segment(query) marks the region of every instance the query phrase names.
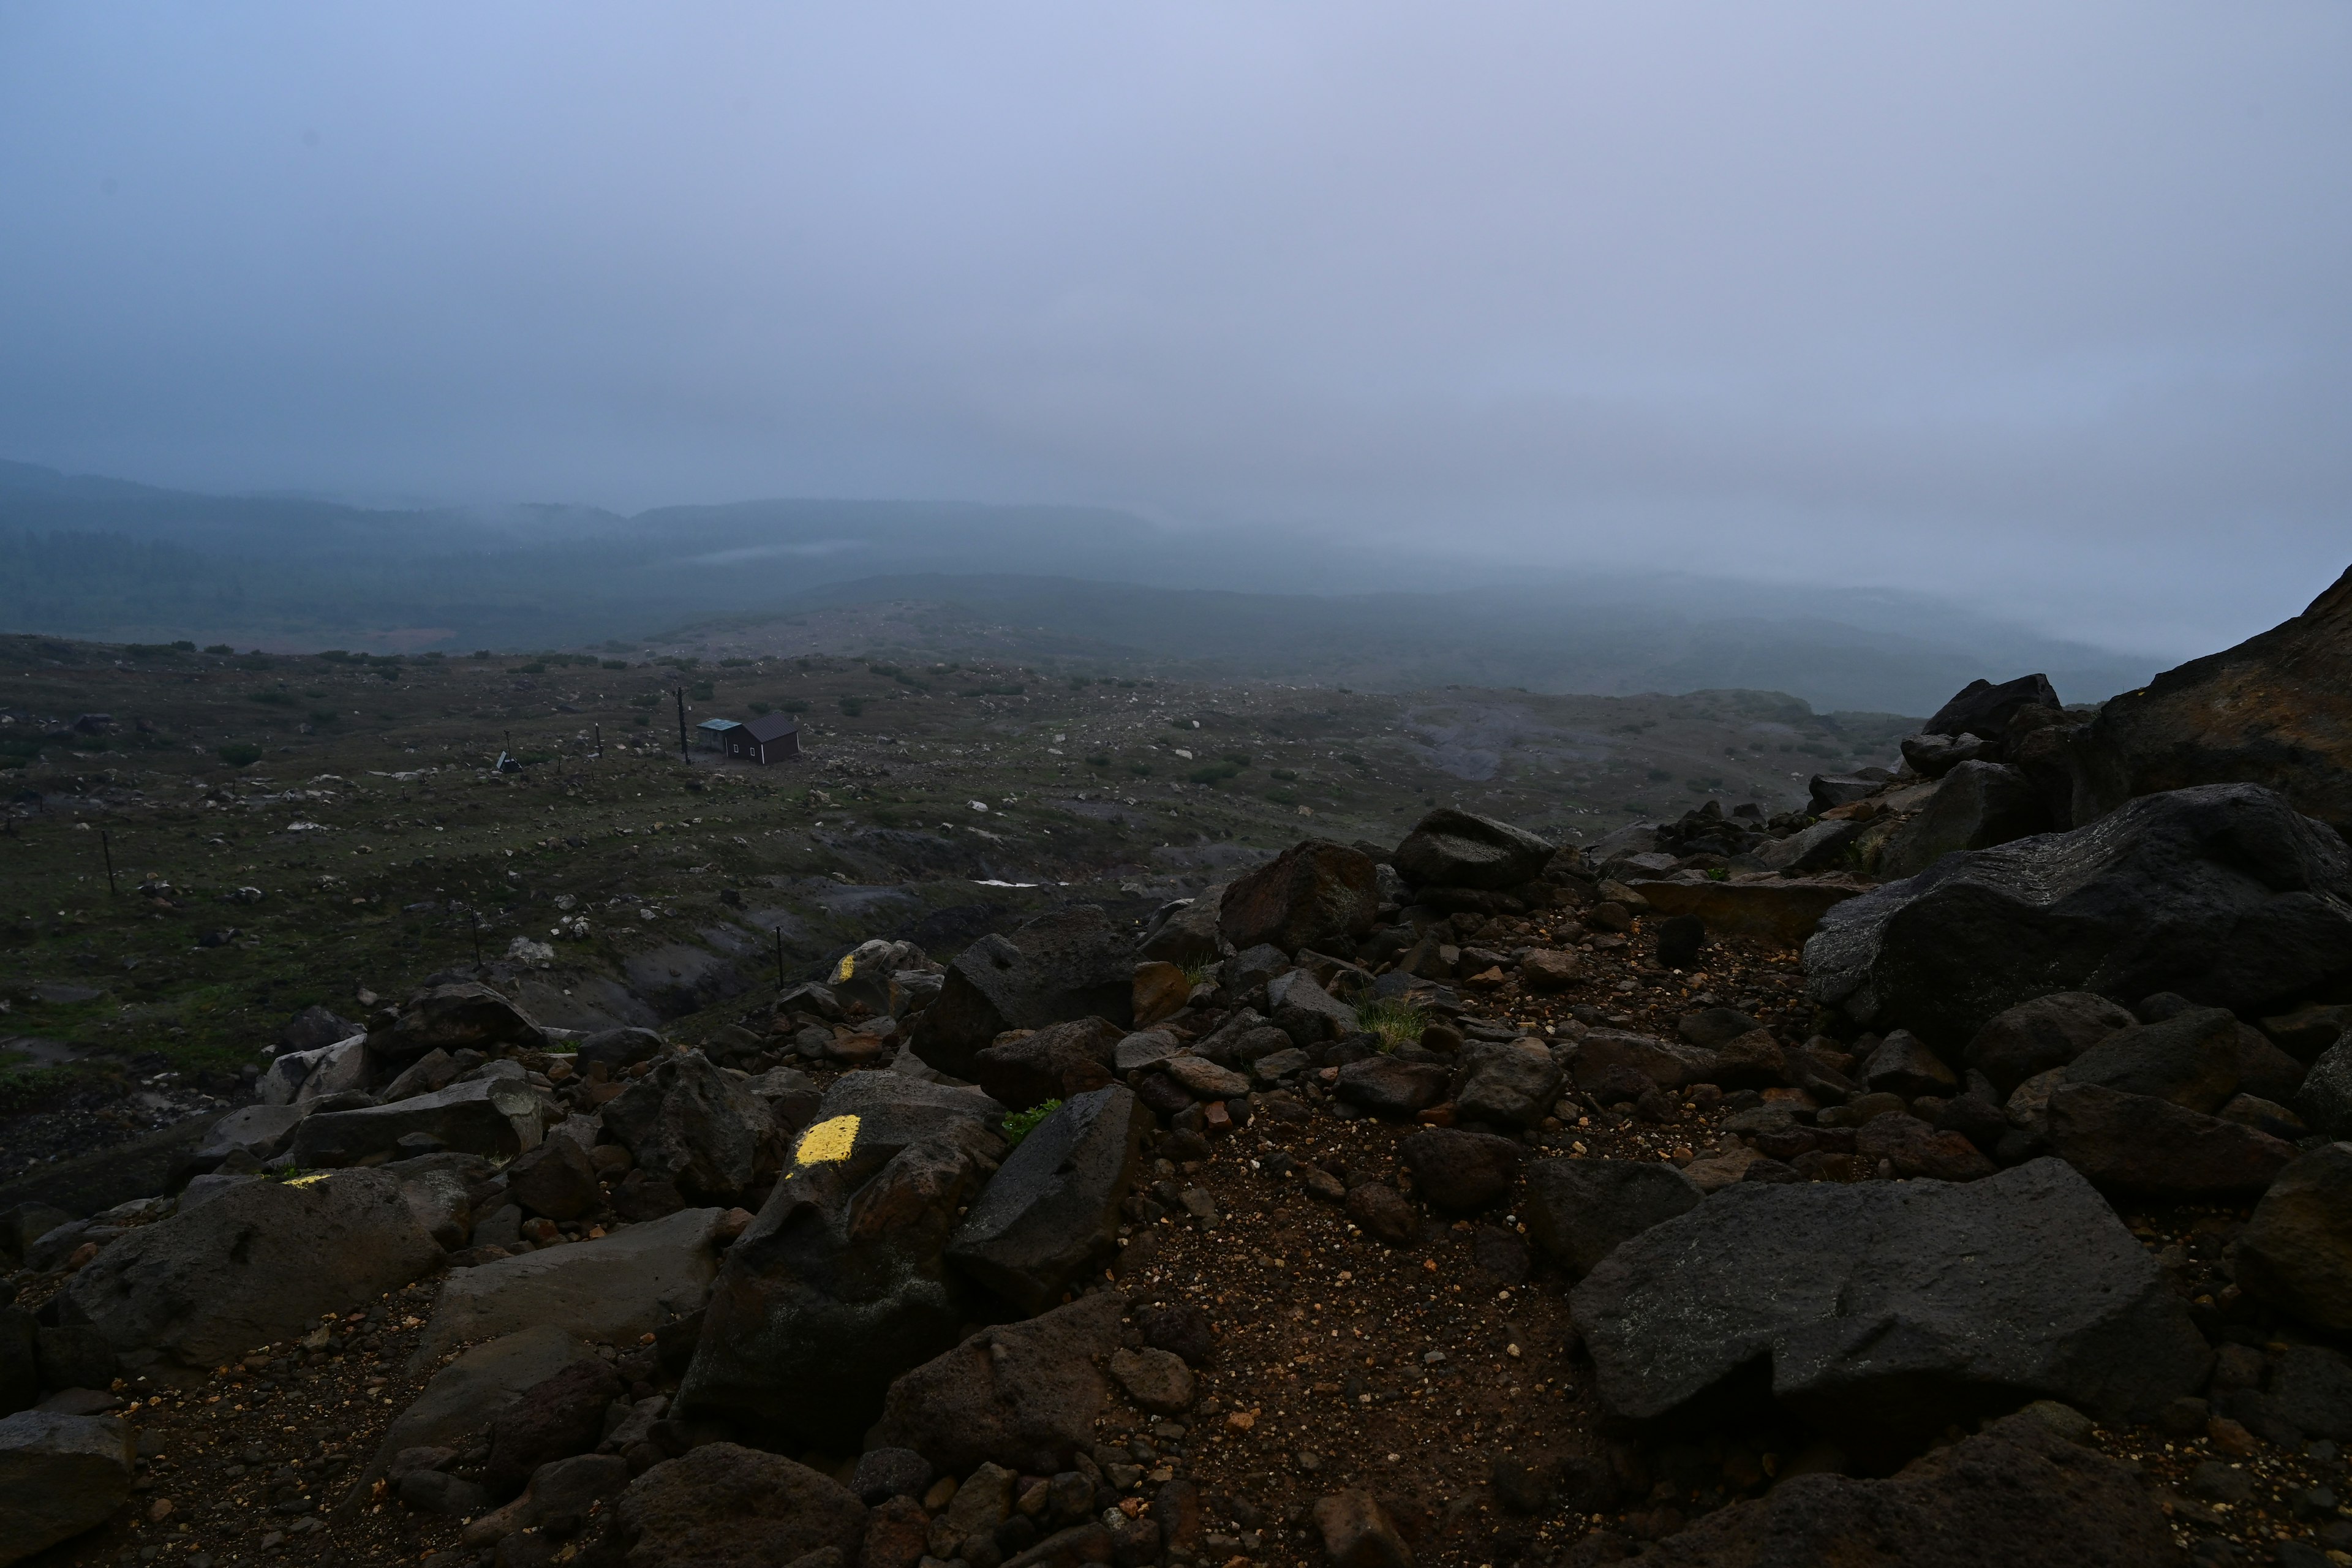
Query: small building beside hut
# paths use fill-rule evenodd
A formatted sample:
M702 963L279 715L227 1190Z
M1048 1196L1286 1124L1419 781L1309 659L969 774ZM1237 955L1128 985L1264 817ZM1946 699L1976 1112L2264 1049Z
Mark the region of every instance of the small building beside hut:
M730 732L742 727L740 721L730 719L713 719L701 721L696 727L697 732L708 748L725 752L727 737Z
M801 755L797 719L791 714L779 712L759 716L748 722L736 724L723 732L724 752L729 758L745 760L767 765Z

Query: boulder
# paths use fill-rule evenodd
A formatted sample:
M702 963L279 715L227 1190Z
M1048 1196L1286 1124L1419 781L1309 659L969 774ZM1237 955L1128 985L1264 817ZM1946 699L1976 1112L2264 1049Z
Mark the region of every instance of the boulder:
M928 1460L911 1449L887 1447L870 1448L858 1457L848 1489L869 1507L877 1506L894 1497L921 1498L931 1485L937 1472Z
M382 1057L405 1060L436 1048L453 1053L468 1048L495 1056L502 1047L545 1048L549 1042L540 1026L513 1003L488 986L471 982L433 987L415 997L403 1009L394 1023L368 1036L369 1047Z
M2026 1079L2069 1063L2107 1037L2137 1022L2120 1004L2090 992L2061 992L2021 1003L1992 1016L1971 1037L1958 1058L1966 1066L1982 1072L2004 1099Z
M996 1131L1004 1109L974 1089L947 1088L889 1072L851 1072L835 1080L754 1222L727 1252L678 1400L688 1414L713 1415L803 1447L855 1452L893 1379L950 1346L971 1310L959 1276L944 1257L959 1216L1006 1152Z
M2236 1016L2222 1008L2193 1008L2157 1023L2131 1026L2112 1033L2064 1068L2069 1083L2098 1085L2126 1094L2156 1097L2199 1112L2215 1112L2237 1092L2240 1047Z
M1429 1128L1406 1137L1399 1146L1400 1156L1413 1174L1417 1189L1434 1207L1458 1215L1489 1207L1508 1193L1526 1157L1525 1147L1513 1140L1456 1128Z
M1640 1560L1648 1568L1808 1568L1832 1563L1843 1568L2152 1568L2183 1563L2166 1517L2137 1468L2071 1442L2033 1413L2020 1413L1922 1457L1884 1480L1820 1471L1786 1477L1761 1499L1732 1504L1654 1545Z
M446 1088L463 1075L466 1069L456 1058L437 1047L415 1059L384 1088L378 1097L379 1103L388 1104Z
M1882 848L1877 872L1885 879L1906 878L1923 870L1948 853L1985 848L2048 830L2053 825L2040 792L2022 769L1998 763L1969 760L1950 769L1925 806L1895 828Z
M2332 1138L2352 1138L2352 1037L2347 1037L2320 1055L2300 1085L2292 1103L2307 1125Z
M1109 1385L1098 1364L1118 1348L1125 1298L1099 1290L1026 1321L984 1329L946 1352L900 1376L890 1387L874 1444L914 1449L943 1472L963 1476L982 1463L994 1463L1021 1473L1049 1476L1070 1468L1074 1455L1092 1448L1095 1422L1109 1400Z
M867 1520L866 1507L832 1478L781 1456L723 1442L700 1445L681 1457L656 1464L629 1484L614 1507L620 1538L628 1544L627 1568L775 1568L797 1563L846 1568L856 1563Z
M1323 1541L1327 1557L1335 1568L1413 1568L1414 1553L1379 1500L1368 1492L1352 1489L1323 1497L1313 1505L1311 1518Z
M533 1327L553 1327L583 1338L617 1343L635 1339L675 1316L701 1308L718 1268L716 1233L724 1211L706 1206L626 1226L596 1239L555 1246L448 1272L411 1361L420 1370L452 1346Z
M119 1352L155 1350L191 1366L215 1365L243 1355L254 1346L300 1336L327 1313L349 1311L428 1273L441 1262L442 1248L413 1215L395 1178L378 1171L352 1171L294 1183L257 1181L238 1185L198 1207L126 1233L79 1271L66 1289L72 1311L101 1330Z
M262 1105L289 1105L365 1087L371 1066L365 1036L355 1034L342 1040L278 1057L263 1073L255 1089Z
M1350 1188L1344 1196L1344 1212L1349 1221L1370 1236L1392 1245L1411 1245L1420 1235L1422 1219L1418 1210L1394 1187L1381 1182L1367 1182Z
M1800 946L1816 930L1828 910L1856 896L1860 889L1849 882L1826 879L1768 877L1747 881L1695 881L1636 880L1629 885L1661 916L1697 916L1713 935L1753 938L1785 947Z
M675 1054L662 1060L604 1108L604 1126L630 1153L636 1168L653 1179L668 1180L691 1201L729 1206L780 1160L774 1120L763 1103L737 1079L697 1052Z
M1360 851L1329 840L1309 838L1291 846L1269 862L1235 879L1223 893L1219 907L1219 933L1236 950L1266 943L1293 953L1302 948L1349 954L1372 927L1380 901L1373 861Z
M1189 1002L1193 983L1185 971L1173 963L1148 960L1135 965L1131 984L1131 1016L1136 1028L1145 1028L1181 1011Z
M1519 966L1522 982L1528 989L1539 993L1555 993L1570 989L1585 977L1581 960L1574 953L1547 949L1537 949L1523 954Z
M572 1361L531 1387L489 1419L490 1452L483 1480L495 1495L511 1495L541 1466L583 1454L595 1447L604 1436L606 1411L627 1392L618 1374L599 1358Z
M1126 1028L1131 1025L1133 949L1129 936L1097 905L1080 905L1038 917L1008 935L988 934L968 945L950 964L938 998L921 1014L914 1034L917 1054L929 1065L957 1079L972 1080L974 1058L999 1035L1014 1028L1043 1029L1049 1026L1096 1016Z
M1595 1029L1580 1036L1570 1069L1580 1089L1591 1090L1611 1068L1627 1068L1666 1089L1711 1080L1718 1064L1714 1051L1627 1032Z
M1137 959L1168 963L1182 967L1199 967L1216 962L1223 949L1219 939L1223 886L1213 886L1197 898L1172 901L1155 913L1136 948Z
M2089 1184L2060 1162L2043 1159L1971 1183L1739 1184L1619 1245L1572 1291L1572 1312L1594 1360L1600 1394L1619 1414L1644 1420L1738 1392L1727 1384L1754 1363L1767 1363L1770 1392L1801 1416L1836 1433L1920 1436L2037 1394L2112 1418L2142 1419L2201 1385L2210 1352L2157 1265Z
M1939 779L1961 763L1997 755L2000 748L1998 741L1977 737L1922 733L1903 738L1898 746L1907 766L1921 777Z
M2334 1142L2304 1154L2279 1174L2263 1196L2237 1243L2236 1279L2245 1291L2317 1327L2336 1333L2352 1333L2352 1143Z
M471 1236L471 1189L496 1175L496 1166L478 1156L444 1152L393 1163L382 1168L400 1184L401 1194L415 1219L445 1248L452 1250L466 1247Z
M1441 1063L1402 1060L1391 1056L1373 1056L1341 1065L1334 1092L1341 1100L1372 1114L1392 1120L1407 1120L1444 1100L1451 1074Z
M990 1098L1010 1110L1025 1110L1049 1100L1064 1100L1101 1088L1112 1081L1118 1047L1127 1032L1102 1018L1090 1016L1050 1026L1021 1037L990 1045L975 1054L970 1076Z
M404 1138L422 1133L454 1150L497 1159L538 1147L548 1110L539 1092L517 1076L474 1079L393 1104L344 1110L316 1112L305 1118L294 1131L290 1150L298 1164L309 1168L338 1168L397 1152Z
M1829 819L1818 822L1786 838L1769 841L1751 852L1757 868L1791 877L1836 870L1847 865L1850 851L1863 834L1866 824L1847 819Z
M1885 788L1891 776L1879 769L1867 769L1852 774L1815 774L1808 782L1808 813L1818 817L1838 808L1873 796Z
M1353 1032L1360 1026L1355 1007L1329 994L1309 971L1301 967L1276 976L1266 984L1273 1025L1284 1031L1297 1047L1307 1048Z
M12 1563L99 1526L129 1497L134 1477L136 1437L128 1423L110 1417L25 1411L0 1419L0 1516L8 1526L0 1542L0 1563Z
M2260 1021L2263 1031L2290 1055L2301 1061L2312 1062L2352 1030L2352 1004L2315 1005Z
M1182 1358L1167 1351L1149 1347L1139 1350L1119 1349L1111 1352L1106 1367L1131 1400L1147 1411L1162 1415L1176 1415L1190 1408L1195 1396L1195 1378Z
M1163 1030L1149 1030L1128 1035L1121 1038L1114 1048L1111 1068L1116 1076L1124 1077L1127 1073L1154 1066L1178 1054L1184 1047L1174 1035Z
M2279 792L2294 809L2352 834L2352 571L2347 571L2301 615L2231 649L2189 662L2156 677L2147 687L2111 699L2074 740L2076 821L2117 809L2135 797L2181 788L2237 782L2261 784Z
M1681 1171L1670 1164L1651 1162L1560 1158L1538 1161L1528 1169L1528 1191L1522 1204L1530 1238L1573 1277L1581 1278L1625 1240L1697 1206L1704 1194Z
M209 1169L235 1151L242 1149L257 1159L268 1159L277 1153L288 1136L308 1113L304 1108L296 1105L262 1103L245 1107L223 1117L208 1130L193 1155L195 1163Z
M1123 1086L1113 1085L1073 1097L1029 1131L980 1193L948 1247L947 1257L973 1279L1023 1313L1035 1314L1052 1306L1099 1258L1115 1249L1119 1206L1130 1188L1150 1116L1134 1094Z
M1434 885L1482 889L1503 889L1537 879L1558 850L1547 840L1506 823L1448 807L1441 807L1425 815L1401 842L1391 859L1398 872L1412 886Z
M1854 1152L1872 1169L1884 1161L1898 1177L1950 1182L1971 1182L1993 1174L1996 1166L1974 1143L1959 1131L1938 1130L1920 1119L1900 1112L1874 1117L1855 1131Z
M617 1078L635 1063L656 1058L670 1050L667 1042L656 1031L640 1027L617 1027L589 1035L578 1042L575 1047L575 1067L583 1073L594 1065L602 1062L610 1077Z
M373 1480L390 1472L395 1457L410 1449L454 1447L478 1433L527 1392L576 1362L601 1362L583 1341L556 1325L542 1325L509 1333L474 1346L435 1373L416 1397L392 1422L355 1490L341 1506L345 1511L353 1511Z
M41 1385L38 1331L33 1314L15 1307L0 1306L0 1417L34 1406L39 1400Z
M2051 1151L2105 1191L2170 1202L2223 1201L2259 1195L2295 1158L2294 1146L2240 1122L2210 1115L2151 1096L2122 1092L2095 1084L2070 1083L2054 1091L2047 1101L2045 1132Z
M1811 997L1868 1027L1905 1025L1938 1049L1958 1049L2004 1008L2060 990L2137 997L2167 988L2202 1005L2253 1013L2352 971L2352 849L2326 826L2296 814L2273 791L2231 784L2144 797L2083 828L1947 857L1925 872L1845 901L1829 913L1805 949Z
M1864 1086L1871 1092L1893 1092L1907 1100L1926 1095L1948 1097L1958 1091L1960 1080L1944 1060L1907 1030L1893 1030L1869 1057L1862 1073Z
M1685 1043L1707 1050L1717 1049L1759 1027L1757 1020L1730 1007L1714 1006L1678 1018L1675 1032Z
M365 1034L364 1026L343 1018L323 1005L311 1005L296 1013L280 1034L278 1044L280 1053L310 1051Z
M1172 1058L1160 1065L1164 1072L1199 1100L1220 1100L1245 1097L1249 1089L1249 1078L1204 1058L1187 1054Z
M1477 1042L1460 1052L1450 1094L1461 1117L1508 1127L1532 1127L1549 1114L1564 1079L1549 1048L1539 1039L1525 1038L1508 1042Z
M593 1210L602 1199L597 1170L577 1138L562 1136L548 1138L536 1149L518 1158L507 1169L507 1197L530 1213L558 1221L579 1218Z
M1992 742L2001 742L2019 710L2031 706L2062 711L2062 703L2046 676L2037 673L1998 684L1979 679L1969 682L1920 728L1923 734L1956 737L1970 734Z

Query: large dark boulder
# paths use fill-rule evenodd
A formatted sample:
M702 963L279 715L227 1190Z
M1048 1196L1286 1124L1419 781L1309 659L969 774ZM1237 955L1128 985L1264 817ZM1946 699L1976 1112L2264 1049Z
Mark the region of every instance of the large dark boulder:
M2087 992L2059 992L2009 1007L1988 1020L1969 1042L1959 1058L1963 1065L1983 1072L2004 1100L2021 1083L2039 1074L2066 1065L2116 1032L2134 1026L2137 1021L2128 1010L2110 999Z
M1527 1154L1524 1146L1510 1139L1456 1128L1431 1128L1408 1135L1398 1147L1401 1158L1413 1174L1418 1190L1433 1206L1450 1213L1464 1214L1491 1206L1510 1191Z
M1360 851L1328 839L1307 839L1285 850L1273 860L1234 880L1223 893L1218 912L1223 938L1238 950L1266 943L1290 952L1305 948L1328 952L1353 953L1355 942L1370 932L1380 903L1374 862Z
M280 1052L302 1052L327 1047L365 1033L364 1027L342 1017L322 1005L311 1005L296 1013L280 1033L279 1043Z
M436 1048L453 1053L467 1047L495 1055L500 1047L541 1048L547 1041L538 1024L511 1001L488 986L471 982L436 986L413 998L392 1026L369 1034L368 1048L380 1057L404 1060Z
M2185 1561L2172 1541L2170 1525L2136 1468L2069 1441L2035 1413L2021 1413L1922 1457L1889 1479L1868 1479L1825 1472L1790 1476L1760 1499L1721 1509L1653 1547L1640 1561L1656 1568L2161 1568Z
M1026 1314L1051 1308L1093 1262L1115 1247L1119 1205L1130 1187L1150 1114L1129 1089L1113 1085L1076 1096L1031 1130L982 1190L949 1247L948 1258L990 1290Z
M2352 570L2348 570L2301 615L2238 646L2164 672L2142 689L2113 698L2074 739L2076 821L2086 821L2137 797L2168 790L2231 782L2256 783L2276 791L2298 811L2352 834Z
M1548 840L1506 823L1446 806L1427 813L1402 840L1392 858L1395 868L1408 883L1484 889L1507 889L1537 879L1558 850Z
M2022 770L1982 760L1960 763L1945 776L1925 807L1894 831L1882 850L1878 873L1887 879L1908 877L1927 868L1946 853L1990 847L2045 831L2053 826L2039 792Z
M1583 1277L1626 1239L1696 1207L1704 1195L1690 1179L1671 1164L1643 1161L1560 1159L1538 1161L1528 1169L1528 1193L1523 1204L1531 1239L1573 1276Z
M2237 1280L2247 1292L2318 1327L2338 1333L2352 1333L2352 1145L2337 1142L2305 1154L2278 1176L2263 1196L2237 1245Z
M2051 1095L2046 1107L2046 1134L2051 1151L2104 1190L2120 1194L2173 1202L2220 1201L2258 1195L2295 1159L2294 1146L2252 1127L2189 1109L2170 1100L2087 1083L2068 1083Z
M604 1127L629 1151L635 1167L653 1178L670 1180L690 1201L723 1205L731 1204L780 1160L775 1122L766 1106L736 1079L697 1052L667 1056L604 1107Z
M338 1173L299 1184L257 1181L236 1185L201 1205L132 1231L115 1241L76 1275L65 1293L73 1315L98 1327L120 1352L157 1352L193 1366L218 1365L256 1347L300 1336L329 1314L352 1310L437 1268L444 1250L415 1216L394 1176L363 1170Z
M1122 1028L1098 1017L1087 1017L1045 1027L1018 1039L987 1046L975 1054L970 1076L988 1095L1010 1110L1025 1110L1048 1100L1066 1099L1101 1088L1113 1079L1118 1044L1127 1034Z
M1096 1016L1126 1028L1132 1024L1132 981L1135 960L1131 938L1097 905L1080 905L1038 917L1007 936L991 933L970 944L953 960L937 999L919 1017L913 1042L917 1056L929 1066L958 1079L972 1079L976 1056L1000 1034L1016 1028L1043 1029L1052 1025Z
M768 1568L800 1562L854 1564L868 1522L866 1507L830 1477L782 1457L728 1443L709 1443L651 1468L630 1483L615 1506L621 1539L629 1544L628 1568Z
M727 1253L678 1400L688 1413L727 1418L780 1442L838 1452L856 1452L893 1378L950 1345L971 1308L943 1253L959 1218L1005 1148L996 1131L1003 1109L974 1090L950 1089L890 1072L852 1072L832 1085L756 1219Z
M537 1091L520 1076L498 1076L467 1080L385 1105L311 1113L294 1127L290 1151L297 1163L307 1168L338 1168L396 1152L402 1139L415 1133L432 1137L449 1149L490 1158L506 1158L538 1145L547 1110Z
M1811 997L1870 1027L1906 1026L1939 1049L1958 1049L2002 1010L2053 992L2087 990L2129 1001L2167 990L2204 1005L2252 1015L2328 981L2352 975L2352 849L2328 827L2296 813L2273 791L2226 784L2140 798L2086 827L1945 858L1925 872L1834 906L1805 948Z
M137 1434L129 1423L111 1417L65 1415L29 1410L0 1419L0 1520L6 1521L7 1533L0 1542L0 1562L14 1563L100 1525L129 1497L133 1484Z
M1126 1299L1108 1290L1096 1292L1029 1321L989 1328L896 1380L873 1439L877 1446L911 1448L945 1473L965 1475L985 1462L1026 1474L1051 1476L1069 1468L1073 1454L1092 1447L1095 1421L1106 1406L1111 1389L1099 1363L1118 1348Z
M2036 673L1997 684L1978 679L1960 690L1921 727L1922 734L1951 736L1971 735L1997 742L2003 739L2020 708L2040 707L2056 710L2063 707L2046 675Z
M2194 1008L2154 1024L2130 1026L2111 1034L2076 1058L2064 1070L2067 1083L2094 1084L2127 1094L2154 1096L2196 1111L2215 1112L2238 1091L2239 1026L2235 1016L2223 1009Z
M1738 1184L1617 1246L1575 1289L1571 1301L1606 1402L1622 1415L1644 1420L1742 1395L1750 1377L1806 1419L1838 1433L1919 1436L2039 1395L2063 1400L2106 1417L2141 1419L2200 1386L2210 1352L2159 1269L2094 1188L2063 1163L2045 1158L1974 1183Z

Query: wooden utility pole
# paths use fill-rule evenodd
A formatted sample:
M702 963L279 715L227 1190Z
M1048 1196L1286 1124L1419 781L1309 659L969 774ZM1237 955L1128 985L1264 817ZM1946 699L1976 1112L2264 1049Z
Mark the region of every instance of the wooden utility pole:
M685 689L682 686L676 690L678 729L682 761L691 766L691 756L688 745L686 721Z
M100 836L101 847L110 897L117 894L116 878L110 857L110 837L108 831L102 829Z

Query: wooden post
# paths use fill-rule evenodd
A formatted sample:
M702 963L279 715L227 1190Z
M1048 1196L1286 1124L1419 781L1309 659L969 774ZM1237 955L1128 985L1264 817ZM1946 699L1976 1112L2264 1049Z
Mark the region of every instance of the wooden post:
M593 724L594 755L600 759L602 755L601 721Z
M691 766L691 758L688 745L686 721L686 706L684 699L684 689L682 685L676 692L678 727L682 761Z
M102 853L110 896L117 895L116 878L110 857L110 834L102 828L100 837Z

